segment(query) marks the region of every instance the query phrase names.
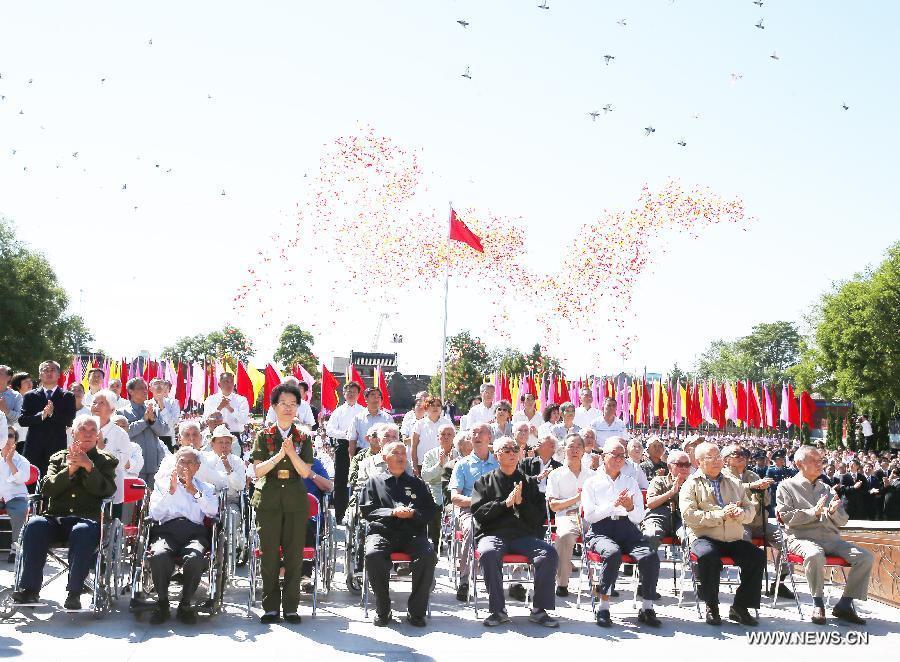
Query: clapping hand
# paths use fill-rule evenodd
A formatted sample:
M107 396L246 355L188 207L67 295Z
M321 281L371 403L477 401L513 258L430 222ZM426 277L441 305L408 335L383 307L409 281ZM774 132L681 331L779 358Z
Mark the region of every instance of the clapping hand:
M400 519L408 519L412 518L415 514L415 510L408 506L398 506L393 509L392 514L396 517Z
M773 478L766 477L754 482L750 484L750 489L757 490L768 489L774 482Z
M156 417L154 408L153 401L148 402L146 407L145 412L143 419L148 423L153 423Z
M832 498L829 504L828 509L828 514L829 516L833 515L836 511L839 506L840 508L841 502L840 498L836 493L832 493Z
M52 416L54 411L54 406L52 401L48 401L43 410L42 411L42 415L44 419L48 418Z
M819 499L816 506L815 515L817 517L821 517L826 508L829 501L829 495L826 493Z
M295 447L292 439L288 439L283 441L281 449L281 453L282 457L286 456L291 457L296 457L297 455Z
M630 512L634 506L632 497L627 489L626 490L622 490L614 503L614 506L620 506L624 507L626 511Z
M174 494L177 488L178 482L177 471L173 470L170 477L170 483L169 490L170 494Z
M743 514L743 510L739 503L729 503L723 508L723 512L726 517L733 519L738 519Z
M507 507L512 507L518 505L522 503L522 482L517 482L505 501Z
M15 444L9 444L4 446L0 450L0 459L5 462L11 463L13 455L15 452Z

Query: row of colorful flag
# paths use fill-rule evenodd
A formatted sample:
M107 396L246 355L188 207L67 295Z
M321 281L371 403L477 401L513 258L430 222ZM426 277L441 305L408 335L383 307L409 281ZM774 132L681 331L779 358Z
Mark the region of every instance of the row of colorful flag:
M500 372L485 376L484 382L494 384L496 399L511 401L516 411L523 409L522 397L528 394L535 395L536 405L540 410L550 404L579 403L581 390L587 388L591 390L594 407L600 409L604 400L609 397L616 400L616 414L628 424L641 425L679 426L684 422L695 429L705 422L723 430L728 420L739 426L776 428L781 421L788 425L811 424L816 406L810 394L804 391L797 397L791 384L783 383L779 400L777 386L748 380L728 381L705 380L685 381L679 379L649 380L643 377L625 378L604 377L567 380L564 375L508 375Z

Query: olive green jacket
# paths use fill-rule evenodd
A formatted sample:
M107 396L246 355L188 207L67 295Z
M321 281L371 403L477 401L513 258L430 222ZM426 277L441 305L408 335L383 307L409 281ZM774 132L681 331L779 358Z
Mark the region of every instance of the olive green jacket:
M250 503L259 511L308 512L308 500L306 487L303 478L299 476L289 458L285 456L264 476L256 480L254 493ZM277 426L273 425L259 433L252 448L251 459L255 462L263 462L278 454L282 444L282 438ZM290 432L301 459L311 465L314 458L313 447L310 437L292 425Z
M89 472L80 467L71 477L68 471L68 448L57 452L50 457L47 473L41 484L41 494L49 500L44 514L52 516L75 516L93 520L99 520L103 499L113 496L116 492L115 471L118 461L114 456L95 447L87 452L87 457L94 463L94 468Z

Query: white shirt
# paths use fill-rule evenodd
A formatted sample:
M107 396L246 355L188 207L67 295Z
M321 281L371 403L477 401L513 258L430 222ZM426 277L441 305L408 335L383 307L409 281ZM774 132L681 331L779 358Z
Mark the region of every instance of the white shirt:
M575 414L574 423L583 429L591 426L595 419L602 418L602 412L594 407L587 409L579 405L575 410Z
M566 500L574 497L590 477L594 475L593 470L582 468L577 477L566 464L552 471L547 478L547 486L545 495L547 499ZM577 512L578 503L570 507Z
M332 438L349 440L354 420L358 414L367 409L358 403L349 404L346 402L337 407L331 415L326 425L326 432L327 436Z
M413 427L421 418L416 419L416 412L414 408L405 414L400 427L401 436L404 438L410 438L413 431Z
M244 432L245 427L249 420L249 406L246 398L233 391L227 398L234 411L229 411L227 407L221 410L224 423L232 433L240 434ZM207 396L203 406L203 414L205 418L212 412L217 410L222 400L225 396L220 392Z
M229 454L227 458L232 472L228 473L221 458L211 451L202 452L203 456L211 470L215 471L227 485L229 499L237 499L240 495L246 485L246 467L244 463L240 458L233 454Z
M125 431L110 420L101 430L104 442L103 450L112 455L118 460L115 470L116 491L113 502L117 504L122 503L124 498L124 491L125 465L132 453L130 437Z
M492 423L495 419L495 415L497 403L496 402L488 408L482 403L474 405L469 411L466 423L467 427L466 429L470 429L475 426L482 423Z
M30 475L30 464L26 458L14 452L12 458L15 471L11 471L6 461L0 461L0 500L9 501L15 498L21 497L28 498L28 492L25 484Z
M626 458L625 464L622 468L621 472L634 478L640 490L646 490L649 486L649 481L645 472L641 469L639 465L629 458Z
M427 415L417 421L413 428L413 433L418 435L418 443L416 449L417 457L413 459L416 464L421 465L427 452L433 448L439 446L438 433L438 429L445 424L452 424L449 418L441 416L437 421L432 421Z
M861 423L861 428L863 436L873 436L873 429L870 421L864 419Z
M635 480L621 472L614 482L602 466L598 471L585 482L582 493L582 505L584 513L584 519L591 524L612 516L627 516L633 523L638 524L642 521L644 514L643 498ZM613 506L613 504L623 490L628 490L633 502L633 508L630 513L622 506Z
M167 428L168 432L164 436L174 436L175 432L175 427L180 417L181 412L178 402L173 398L164 398L163 403L163 408L158 411L159 418ZM236 404L232 403L236 410L237 410Z
M141 448L137 443L130 442L131 451L127 462L129 466L125 471L125 477L135 478L139 477L140 472L144 464L143 456Z
M180 517L184 517L197 524L203 525L205 517L215 517L218 512L218 499L212 487L198 480L195 475L192 482L198 491L196 495L191 495L179 481L174 494L169 493L170 479L157 483L151 495L149 509L149 513L151 518L161 523Z
M614 418L612 424L608 424L602 415L593 420L590 426L595 432L597 447L602 449L605 442L608 438L615 436L621 437L623 440L627 440L631 437L626 430L624 421L618 418Z
M209 485L216 490L226 489L227 483L224 473L220 474L205 453L198 451L201 458L201 465L195 476L196 480L201 481ZM175 454L168 453L162 461L154 479L156 485L165 485L167 491L172 472L176 469L176 459Z
M529 419L523 409L514 414L511 420L512 424L514 425L519 422L525 421L535 428L536 431L539 431L544 422L542 414L536 410L534 415ZM531 439L537 439L537 434L533 433L531 435Z
M296 419L302 424L311 427L315 425L315 419L310 404L304 400L301 400L298 406ZM266 414L265 421L266 428L277 422L277 415L274 407L270 407Z

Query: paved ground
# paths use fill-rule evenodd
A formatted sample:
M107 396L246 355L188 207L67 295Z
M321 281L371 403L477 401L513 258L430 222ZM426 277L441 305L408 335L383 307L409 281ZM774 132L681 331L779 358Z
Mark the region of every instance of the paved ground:
M675 659L712 653L737 660L789 654L793 661L821 658L824 647L841 655L877 652L891 656L900 644L900 611L875 602L866 602L859 611L870 620L863 630L830 622L824 629L799 620L794 604L761 609L761 632L827 633L846 642L836 648L832 645L751 645L746 637L749 629L730 622L717 629L700 622L694 607L678 607L672 593L671 564L666 567L659 587L664 596L657 610L665 625L655 631L639 625L630 600L613 603L614 629L604 631L595 625L588 608L575 609L574 599L559 602L557 612L563 624L556 632L527 623L527 609L520 603L509 603L511 625L489 630L476 620L471 608L455 601L443 564L439 570L438 585L433 601L433 617L428 628L419 629L402 622L389 629L377 628L364 619L362 609L344 588L340 566L333 591L322 599L316 619L310 618L309 602L300 609L305 621L298 626L261 626L257 610L251 619L245 617L246 584L244 580L227 592L225 612L213 618L203 618L192 628L173 622L154 627L127 614L127 597L118 602L116 610L97 621L88 613L69 614L45 606L0 624L0 657L19 657L41 661L98 659L107 661L230 660L246 655L259 659L279 659L289 655L323 655L325 659L346 658L389 660L480 660L492 654L495 659L525 656L526 660L562 655L577 656L611 652L607 644L616 643L616 661L646 655ZM64 599L64 583L58 580L45 590L45 598L58 604ZM860 648L846 643L848 633L868 632L869 642ZM405 612L406 584L398 582L395 614ZM0 568L0 587L9 586L13 577L4 563ZM723 613L731 596L723 595Z

